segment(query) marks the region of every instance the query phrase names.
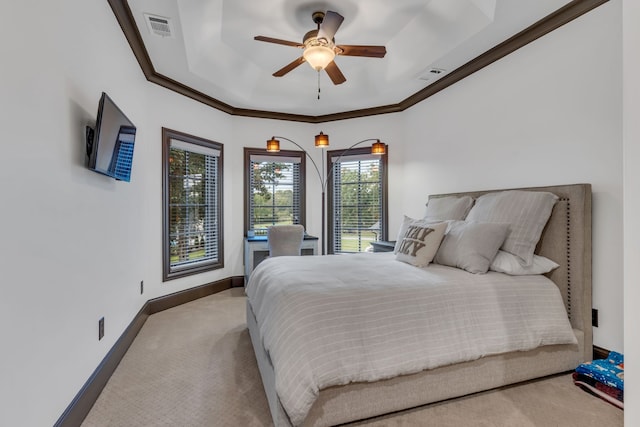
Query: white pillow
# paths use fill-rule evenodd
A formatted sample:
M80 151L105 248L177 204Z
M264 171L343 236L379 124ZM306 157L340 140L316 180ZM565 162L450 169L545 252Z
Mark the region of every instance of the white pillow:
M460 268L475 274L487 272L492 261L495 257L498 250L503 243L509 231L509 225L498 223L484 223L464 221L452 221L437 252L433 262L439 264Z
M467 216L468 221L499 223L506 223L510 225L510 231L500 249L513 254L520 258L524 266L530 266L533 262L534 251L544 228L551 214L554 204L558 198L555 194L548 192L513 190L485 194L477 199L475 204Z
M418 267L426 267L433 259L443 238L447 225L445 222L435 224L419 220L415 220L407 225L407 228L400 242L396 256L397 260L405 262Z
M499 251L490 266L490 270L505 273L511 275L534 275L547 273L560 266L550 259L534 254L533 258L533 262L531 266L523 266L521 263L519 258L512 254L503 251Z
M469 196L446 196L444 197L436 197L430 198L426 205L426 209L424 217L425 219L448 220L464 220L475 201Z

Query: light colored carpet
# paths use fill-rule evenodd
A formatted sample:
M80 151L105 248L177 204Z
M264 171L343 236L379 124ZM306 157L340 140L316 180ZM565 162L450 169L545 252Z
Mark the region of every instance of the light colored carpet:
M269 410L245 322L245 296L242 288L233 288L150 316L113 375L82 425L86 427L113 426L124 427L161 426L272 426ZM566 374L431 405L353 424L360 426L435 426L439 427L480 426L518 426L607 427L623 425L623 412L573 385L570 375Z

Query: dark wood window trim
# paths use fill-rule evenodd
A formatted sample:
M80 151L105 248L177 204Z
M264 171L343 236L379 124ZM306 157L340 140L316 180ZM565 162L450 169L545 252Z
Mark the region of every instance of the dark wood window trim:
M250 221L249 215L250 211L249 207L250 203L251 190L250 185L250 175L251 156L263 156L274 157L274 162L279 157L295 157L300 159L300 224L306 227L306 156L303 151L293 150L282 150L278 152L269 152L265 149L244 147L244 232L246 236L249 229Z
M327 178L327 251L328 255L334 253L333 249L334 245L334 240L333 236L335 228L334 223L334 202L333 204L334 183L332 171L333 164L331 158L344 154L345 156L362 155L370 154L372 148L368 147L361 148L352 148L346 154L344 150L332 150L326 152ZM385 154L380 157L380 169L382 185L382 216L380 220L381 230L380 240L388 241L388 152L389 148L387 144Z
M223 204L223 144L170 129L162 128L162 172L163 228L162 234L163 272L163 282L176 278L200 273L224 267ZM217 208L215 212L215 232L218 239L217 244L217 259L195 264L191 266L185 266L171 272L170 259L170 232L169 227L170 215L169 192L169 168L171 140L175 140L219 151L216 175Z

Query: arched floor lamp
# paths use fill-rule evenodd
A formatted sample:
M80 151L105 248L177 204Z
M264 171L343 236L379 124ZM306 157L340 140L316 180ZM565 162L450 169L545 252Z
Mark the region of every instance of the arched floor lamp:
M331 176L333 168L324 176L314 160L306 150L296 142L288 138L281 136L274 136L266 142L268 152L280 152L280 139L290 142L302 150L311 161L318 175L321 184L322 192L322 229L321 233L322 245L322 255L326 255L326 241L325 236L326 224L326 189L328 180ZM340 153L339 157L337 158L336 163L353 148L363 143L370 141L375 141L371 147L371 154L378 155L384 155L386 152L386 145L377 138L368 138L355 143ZM322 165L324 171L324 149L329 146L329 136L321 132L315 136L315 147L322 149Z

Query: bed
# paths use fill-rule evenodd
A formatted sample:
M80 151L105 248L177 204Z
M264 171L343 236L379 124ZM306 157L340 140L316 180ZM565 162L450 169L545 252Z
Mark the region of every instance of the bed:
M358 372L342 380L320 381L316 389L305 390L305 381L316 381L318 374L304 370L310 363L296 356L296 338L283 338L285 331L303 330L306 321L312 325L317 312L304 313L300 307L306 304L315 304L304 298L296 305L296 290L305 288L302 284L291 283L267 292L265 284L270 271L277 276L271 282L281 282L277 277L287 271L295 271L292 277L303 277L304 272L311 272L318 285L330 275L314 273L315 268L330 272L332 259L350 259L353 264L366 263L365 255L335 255L309 260L273 259L254 271L247 286L247 323L273 420L276 426L302 425L307 426L338 425L574 369L579 364L592 358L591 302L591 188L589 183L519 189L529 192L553 193L557 197L537 244L535 253L555 261L559 266L543 276L515 276L519 288L534 289L546 287L544 292L556 293L569 334L564 331L557 311L544 314L544 323L549 322L546 328L558 332L551 338L526 336L521 345L505 352L491 347L491 337L480 340L480 344L487 346L480 355L456 355L451 363L431 359L417 363L402 362L404 371L397 375L383 369L376 371L377 379L372 380ZM456 286L465 286L464 280L476 278L477 283L488 286L488 293L503 295L510 277L501 273L472 274L457 268L431 264L427 267L418 268L396 261L393 254L368 254L388 274L379 273L369 278L369 285L361 283L349 292L361 295L362 300L368 300L367 289L372 287L384 301L393 298L405 298L408 305L418 301L414 280L427 273L438 281L440 277L453 275ZM430 196L429 203L446 198L468 196L476 200L485 195L495 195L509 190L493 190ZM403 342L397 337L415 331L400 328L390 341L400 343L392 347L394 353L410 353L417 350L403 347L416 340ZM295 294L293 299L285 303L263 302L264 294L270 294L272 298L287 294ZM340 360L340 345L332 349L336 353L326 360L336 360L337 370L349 365ZM275 332L264 329L277 317L286 323ZM295 368L304 377L285 377L283 366ZM319 320L317 334L318 348L328 345L319 331L325 328ZM466 291L460 287L455 301L485 298L479 294L473 298L465 298ZM301 353L316 351L308 343L297 343ZM300 411L291 405L291 399L299 397L305 403ZM324 312L333 313L330 299L322 301ZM434 354L435 359L449 357L445 347ZM300 385L300 389L283 392L285 383ZM396 287L395 277L403 275L403 284L409 288ZM336 299L342 301L342 287L335 285ZM545 304L532 297L526 299L532 306ZM333 269L343 275L348 275L347 271L336 265ZM380 282L389 282L392 291L384 290ZM440 316L455 313L455 309L441 311ZM497 311L490 308L488 312L474 315L482 317ZM444 306L453 308L450 295ZM347 333L334 326L333 334ZM371 341L369 332L362 332L367 338L360 341ZM426 329L419 334L432 334L433 330ZM297 311L303 313L298 321L294 316ZM444 322L455 323L455 317ZM358 335L356 330L349 340Z

